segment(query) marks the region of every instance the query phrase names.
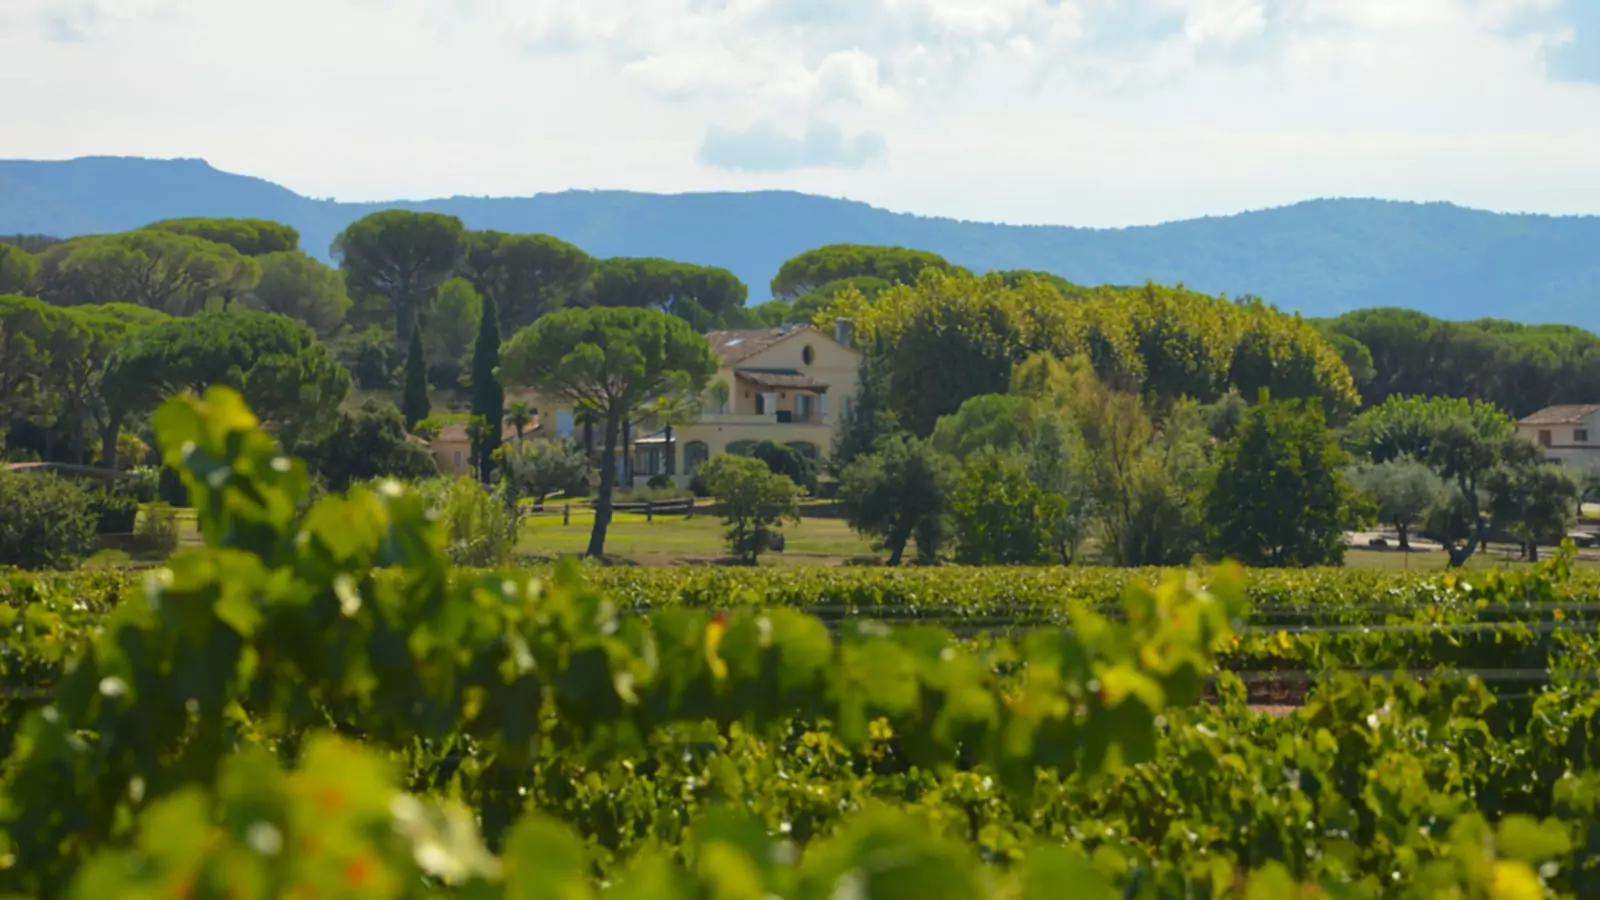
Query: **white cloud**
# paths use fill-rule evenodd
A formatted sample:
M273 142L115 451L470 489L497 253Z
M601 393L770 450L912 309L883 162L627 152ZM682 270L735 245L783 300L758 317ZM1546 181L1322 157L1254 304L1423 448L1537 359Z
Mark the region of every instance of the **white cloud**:
M1600 53L1600 23L1576 0L277 0L270 15L248 0L0 0L0 92L10 105L0 155L50 157L105 153L200 157L317 195L367 199L459 193L508 194L582 186L672 190L784 187L852 196L902 209L988 219L1122 225L1341 194L1443 199L1503 209L1600 212L1600 84L1580 80Z

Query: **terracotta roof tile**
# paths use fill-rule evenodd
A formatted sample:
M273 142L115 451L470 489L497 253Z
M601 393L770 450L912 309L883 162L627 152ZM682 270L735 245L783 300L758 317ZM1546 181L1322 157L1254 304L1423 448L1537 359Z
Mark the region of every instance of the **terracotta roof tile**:
M724 366L733 366L771 347L797 333L815 331L809 326L786 326L772 329L737 331L712 331L705 336Z
M1589 415L1600 411L1600 404L1582 404L1580 405L1556 405L1547 407L1520 420L1518 424L1525 425L1581 424Z
M825 391L829 386L808 375L797 373L772 372L745 370L735 370L736 376L758 386L770 389L796 389Z

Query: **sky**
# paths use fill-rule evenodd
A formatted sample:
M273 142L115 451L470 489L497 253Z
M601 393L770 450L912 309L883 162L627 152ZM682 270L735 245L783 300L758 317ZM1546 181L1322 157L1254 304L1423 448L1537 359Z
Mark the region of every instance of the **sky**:
M107 155L204 158L219 168L269 179L311 196L353 200L417 199L448 195L512 196L582 187L655 191L786 189L857 199L899 211L1011 223L1123 226L1234 212L1335 195L1449 202L1501 211L1600 214L1600 0L0 0L0 159Z

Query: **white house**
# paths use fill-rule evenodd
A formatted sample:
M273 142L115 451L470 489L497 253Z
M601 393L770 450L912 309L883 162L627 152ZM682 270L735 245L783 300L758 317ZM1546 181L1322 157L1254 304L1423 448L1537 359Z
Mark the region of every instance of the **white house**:
M1600 404L1560 405L1547 407L1518 421L1516 426L1519 434L1542 447L1547 460L1581 468L1600 463Z

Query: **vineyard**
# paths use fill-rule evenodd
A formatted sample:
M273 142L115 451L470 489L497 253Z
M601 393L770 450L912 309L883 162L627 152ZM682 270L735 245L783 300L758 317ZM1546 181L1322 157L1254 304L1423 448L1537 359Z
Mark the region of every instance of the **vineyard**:
M231 897L807 898L1386 897L1600 897L1600 640L1600 577L1571 571L1565 554L1527 572L1431 576L1344 570L865 569L579 568L499 572L453 569L419 498L397 487L306 502L307 474L279 452L235 395L220 391L167 404L155 419L167 461L184 472L207 544L146 575L109 570L0 576L0 896Z

